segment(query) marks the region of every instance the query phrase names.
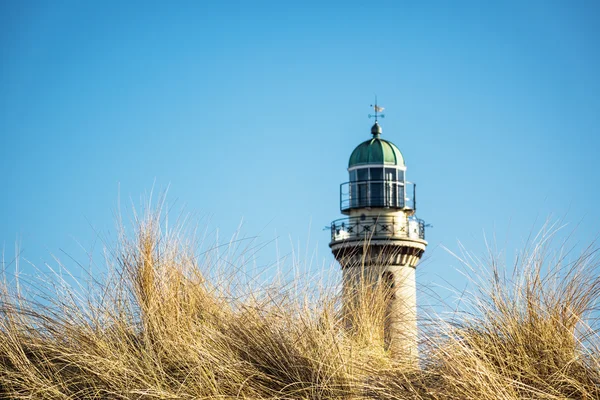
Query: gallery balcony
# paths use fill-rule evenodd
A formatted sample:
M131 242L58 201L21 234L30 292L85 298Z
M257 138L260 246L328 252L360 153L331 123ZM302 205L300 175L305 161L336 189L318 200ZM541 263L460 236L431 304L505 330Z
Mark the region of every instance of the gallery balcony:
M423 220L413 217L403 216L390 216L368 217L354 217L344 218L336 220L331 223L331 237L332 245L334 242L364 240L376 240L410 239L425 240L425 224Z

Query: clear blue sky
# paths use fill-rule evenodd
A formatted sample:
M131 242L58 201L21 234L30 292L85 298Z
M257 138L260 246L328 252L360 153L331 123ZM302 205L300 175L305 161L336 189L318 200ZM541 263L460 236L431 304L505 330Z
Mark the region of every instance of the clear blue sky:
M422 285L464 285L464 278L453 269L459 265L440 245L457 251L457 240L476 255L485 253L483 234L496 235L499 247L512 252L548 217L565 221L576 243L588 243L598 235L600 91L600 7L597 2L573 1L456 2L386 1L301 2L7 1L0 2L0 170L3 176L0 203L0 239L8 263L14 258L14 244L19 241L24 258L41 267L54 253L70 265L67 255L87 264L84 248L100 247L98 236L113 237L119 189L124 210L154 186L158 191L170 185L168 201L201 218L227 238L244 219L244 236L260 235L262 243L278 237L284 254L289 250L289 240L319 254L310 269L330 264L329 233L321 229L339 216L339 184L347 180L346 163L353 148L370 136L369 106L376 92L388 116L382 123L383 137L397 144L406 158L409 180L418 183L418 215L435 226L426 233L430 245L417 277ZM275 262L276 252L261 252L261 263Z

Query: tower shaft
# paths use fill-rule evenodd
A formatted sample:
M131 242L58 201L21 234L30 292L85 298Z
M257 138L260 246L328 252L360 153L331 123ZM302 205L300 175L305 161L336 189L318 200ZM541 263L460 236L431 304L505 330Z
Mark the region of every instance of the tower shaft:
M360 324L381 323L384 344L394 359L411 360L416 361L418 356L417 335L417 313L415 267L423 252L425 246L422 241L389 240L366 239L331 249L342 267L343 281L343 314L347 327L353 330L362 330ZM380 313L379 318L373 315ZM368 315L365 319L365 311Z

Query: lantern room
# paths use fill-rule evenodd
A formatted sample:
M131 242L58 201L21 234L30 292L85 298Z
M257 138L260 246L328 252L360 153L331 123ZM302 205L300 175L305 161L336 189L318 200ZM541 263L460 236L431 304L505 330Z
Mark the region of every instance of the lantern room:
M340 208L342 213L349 215L352 210L368 208L381 208L410 211L415 212L415 185L406 181L405 176L406 168L403 157L399 149L393 143L380 138L382 129L376 121L371 130L373 137L357 146L351 154L348 166L349 181L340 185Z

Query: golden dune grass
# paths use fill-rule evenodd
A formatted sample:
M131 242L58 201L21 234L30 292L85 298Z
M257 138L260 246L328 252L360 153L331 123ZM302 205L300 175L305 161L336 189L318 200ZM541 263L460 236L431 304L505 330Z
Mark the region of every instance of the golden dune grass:
M109 277L94 282L89 291L60 283L42 300L6 276L0 291L0 397L10 399L199 399L203 398L288 399L600 399L600 353L598 335L592 323L600 292L600 281L594 249L590 249L570 263L552 253L545 239L523 256L509 279L494 263L472 267L489 278L476 282L480 292L463 298L466 310L450 320L434 319L428 323L434 327L422 338L420 369L411 368L411 364L391 360L383 349L382 320L385 313L385 295L378 288L366 287L355 307L356 329L348 331L339 317L339 299L328 291L303 297L286 285L250 289L242 295L225 279L211 282L206 276L215 263L202 263L179 231L164 232L159 213L152 213L135 223L134 232L128 236L122 231L117 248L108 253Z

